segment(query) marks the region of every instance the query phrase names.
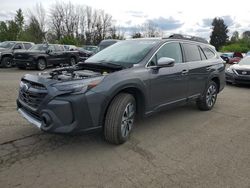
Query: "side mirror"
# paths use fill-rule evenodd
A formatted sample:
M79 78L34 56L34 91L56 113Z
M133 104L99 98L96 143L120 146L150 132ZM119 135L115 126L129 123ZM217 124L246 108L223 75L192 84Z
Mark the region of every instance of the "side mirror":
M168 67L173 67L175 63L175 60L171 58L166 57L162 57L158 60L157 65L159 68Z

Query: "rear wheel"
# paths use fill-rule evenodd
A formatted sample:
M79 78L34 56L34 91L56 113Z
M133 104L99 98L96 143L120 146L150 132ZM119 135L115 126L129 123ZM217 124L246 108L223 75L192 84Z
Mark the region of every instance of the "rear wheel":
M215 103L217 98L218 88L217 84L213 81L210 81L206 89L204 94L201 98L197 100L197 105L199 109L204 111L211 110L213 107Z
M8 68L12 67L13 59L12 57L3 57L2 62L1 60L2 67L7 68Z
M121 144L128 140L130 134L132 130L135 118L136 110L136 103L134 98L132 95L125 93L121 93L114 98L109 107L106 115L104 129L104 135L107 142L114 144Z
M37 68L39 70L45 70L47 66L46 61L43 59L38 59Z

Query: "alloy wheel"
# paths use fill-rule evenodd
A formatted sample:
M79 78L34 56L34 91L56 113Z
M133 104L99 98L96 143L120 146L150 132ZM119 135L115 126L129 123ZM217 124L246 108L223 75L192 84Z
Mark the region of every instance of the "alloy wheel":
M207 91L206 100L208 106L211 107L213 106L216 100L217 94L217 89L215 85L210 85Z
M134 123L135 109L135 105L131 103L129 103L126 107L123 114L121 124L121 133L123 137L127 137L132 129L133 123Z

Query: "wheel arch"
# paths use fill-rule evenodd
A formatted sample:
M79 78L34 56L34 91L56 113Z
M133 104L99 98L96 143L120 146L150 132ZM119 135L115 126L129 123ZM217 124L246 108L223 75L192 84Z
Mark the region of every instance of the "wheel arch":
M120 88L113 93L106 104L104 108L106 110L104 110L100 119L101 126L102 124L105 120L105 118L109 107L114 98L121 93L126 93L130 94L135 98L136 102L136 112L139 117L141 117L144 115L146 106L146 96L145 96L143 91L140 87L133 85L128 85L121 88Z
M46 57L42 56L39 56L37 57L36 58L37 63L39 59L41 59L45 60L47 66L48 64Z
M1 62L3 58L8 57L13 58L15 57L11 54L3 54L0 59L1 59Z
M211 81L215 82L217 86L218 92L220 91L220 80L218 76L215 76L211 78Z

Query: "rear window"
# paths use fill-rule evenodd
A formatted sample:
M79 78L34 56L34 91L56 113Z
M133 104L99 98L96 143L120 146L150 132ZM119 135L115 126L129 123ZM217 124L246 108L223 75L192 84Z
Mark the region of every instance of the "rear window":
M30 49L32 46L30 43L23 43L26 50Z
M201 59L201 57L198 46L193 44L185 44L187 43L183 44L184 50L185 55L186 59L187 62L198 61L202 60Z
M211 59L215 57L216 54L210 49L206 47L202 47L202 49L205 54L207 58L207 59Z
M202 49L200 47L199 49L202 60L206 60L207 59Z

